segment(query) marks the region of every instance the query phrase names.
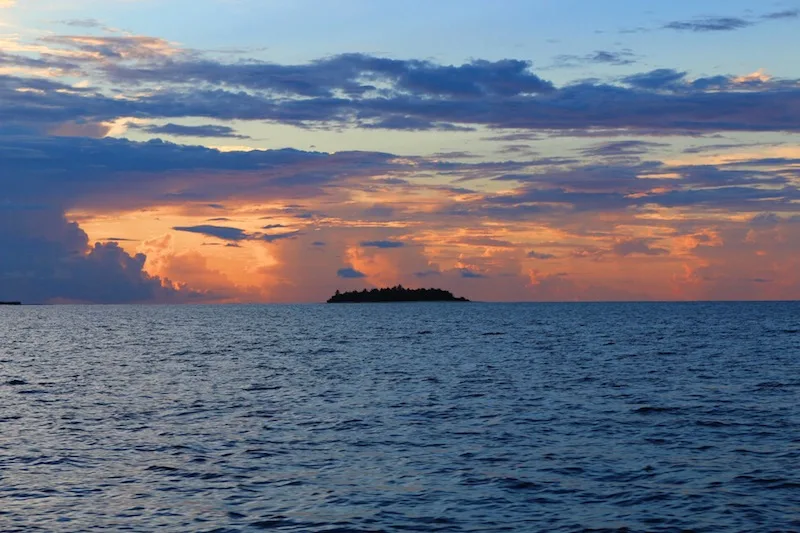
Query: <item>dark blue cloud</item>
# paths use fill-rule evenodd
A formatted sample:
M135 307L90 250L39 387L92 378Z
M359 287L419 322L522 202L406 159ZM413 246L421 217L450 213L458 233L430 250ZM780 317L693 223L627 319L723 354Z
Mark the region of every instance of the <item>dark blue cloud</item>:
M643 238L629 238L621 241L615 244L612 249L615 254L621 256L627 256L635 254L653 256L670 254L667 249L652 246L652 240Z
M718 143L720 144L715 144L695 146L688 147L682 150L683 153L689 154L693 154L725 151L723 150L737 149L741 150L747 148L770 146L778 146L774 143Z
M451 152L439 152L435 153L430 157L445 159L470 159L480 157L475 154L465 151L453 151Z
M356 279L365 278L366 276L365 274L354 269L350 267L346 268L342 268L337 271L337 276L341 278L350 279Z
M298 231L291 231L289 232L278 233L268 234L256 234L251 238L271 243L278 240L289 239L299 236L301 233Z
M574 55L570 54L560 55L555 57L555 67L573 67L588 64L604 64L618 66L629 65L636 62L636 55L629 49L616 51L606 50L598 50L592 53L584 55Z
M413 276L420 278L424 278L436 276L440 276L442 275L441 271L435 270L426 270L424 271L415 272Z
M529 144L510 144L502 147L497 153L510 154L519 154L534 155L538 153L537 151L533 150Z
M459 66L443 65L423 60L398 60L359 54L343 54L301 65L283 65L260 62L247 62L227 64L201 59L165 62L141 67L109 65L106 72L117 82L137 82L210 83L214 85L244 87L306 97L333 97L340 92L352 97L370 93L382 94L378 86L390 85L394 92L417 94L422 93L445 98L459 98L508 97L524 94L552 92L554 86L530 71L531 62L509 59L494 61L476 60ZM66 46L73 46L68 42L60 42Z
M491 247L498 248L513 248L514 244L509 241L486 236L472 236L470 237L463 237L457 240L456 242L473 246Z
M747 27L753 25L753 22L737 17L706 17L690 20L674 21L664 25L666 29L697 32L730 31Z
M658 90L661 89L673 89L679 86L685 80L687 73L671 69L661 68L647 72L630 75L622 78L623 82L633 87L644 89Z
M265 120L300 126L382 128L407 130L444 129L467 129L482 125L494 128L552 130L583 130L597 128L661 131L800 131L797 108L800 92L795 80L737 81L732 76L716 76L687 81L684 73L666 69L628 76L615 85L587 81L558 88L532 74L527 62L510 60L496 62L476 61L458 68L413 60L401 61L362 55L346 55L301 65L230 64L207 60L141 60L141 65L118 80L113 68L126 69L110 60L107 73L115 83L158 84L160 89L134 99L113 98L97 88L75 88L47 80L0 76L0 112L6 125L24 125L46 129L65 122L98 123L123 117ZM188 84L185 70L207 83ZM379 72L375 87L360 83ZM19 92L26 87L38 90Z
M375 241L364 241L360 242L360 246L365 247L370 247L386 249L393 248L400 248L405 246L405 243L397 241L381 240L377 240Z
M542 260L547 260L556 258L556 256L552 254L536 252L537 251L531 251L527 253L527 257Z
M783 221L782 217L779 216L773 213L758 213L751 218L750 222L750 226L754 228L763 229L769 229L774 227Z
M87 235L74 223L67 222L62 213L52 209L9 210L0 204L0 299L21 301L29 303L43 303L64 301L102 303L157 302L178 302L201 298L207 296L185 289L177 289L144 271L145 255L129 255L114 242L98 243L90 247Z
M233 241L247 240L250 236L243 230L238 228L209 225L196 225L198 226L180 227L180 226L171 228L177 231L196 233L217 238L224 240Z
M396 156L369 152L341 152L329 154L288 149L244 152L222 152L204 147L180 145L156 140L142 143L119 139L97 139L70 137L47 137L32 135L4 135L0 131L0 158L3 170L0 174L0 187L11 200L21 203L44 203L74 208L77 204L111 208L134 208L155 203L180 203L191 201L222 210L226 207L219 201L234 197L267 198L318 196L325 187L361 181L373 175L409 171L406 165L390 161ZM216 175L225 172L237 172L241 178L230 181ZM318 214L294 209L292 216L312 218Z
M501 134L484 137L482 140L491 141L507 142L528 141L534 141L541 140L545 137L542 134L538 133L522 131L523 132L518 132Z
M637 155L645 154L652 149L661 148L669 146L668 144L643 141L639 140L626 140L624 141L615 141L599 143L587 148L581 149L581 153L588 156L598 156L613 157Z
M800 17L800 10L796 9L790 9L769 13L761 16L764 19L773 20L788 19L792 19Z
M221 138L249 139L249 136L237 134L233 128L227 126L215 125L207 125L189 126L170 123L164 125L138 126L133 127L149 133L159 135L167 135L181 137Z
M102 23L96 19L90 18L85 18L83 19L71 19L59 21L62 24L67 26L83 28L98 28L103 27Z
M474 131L475 128L463 126L459 126L451 123L433 121L420 117L413 116L393 115L381 119L375 122L367 122L362 125L363 128L370 129L402 130L405 131L427 131L431 130L446 131Z
M217 238L222 240L236 242L249 240L254 241L274 242L274 241L292 238L299 235L300 231L293 231L267 234L258 232L254 233L249 233L242 229L233 227L206 225L198 225L196 226L173 227L172 229L178 231L194 233Z
M485 275L466 268L461 268L463 269L458 269L459 274L462 278L471 279L483 279L489 277Z

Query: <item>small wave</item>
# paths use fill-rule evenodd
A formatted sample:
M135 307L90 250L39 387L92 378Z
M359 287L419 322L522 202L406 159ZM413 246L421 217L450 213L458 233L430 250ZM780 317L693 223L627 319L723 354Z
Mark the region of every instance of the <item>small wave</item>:
M249 526L258 529L275 529L289 527L296 527L298 523L285 517L281 517L279 518L272 518L259 520L255 522L250 523Z
M713 427L717 428L724 427L728 427L733 425L732 423L716 420L699 420L695 422L696 425L706 427Z
M506 478L501 478L498 480L503 487L512 490L536 490L541 488L541 484L528 480L520 479L512 477L508 477Z
M672 407L650 406L644 406L633 410L634 413L643 414L669 413L681 412L683 409L679 407Z
M6 382L6 385L13 386L19 386L26 385L29 383L28 382L22 379L11 379Z
M787 385L781 382L770 381L758 383L755 387L756 390L776 389L780 389L786 387Z
M484 336L497 336L504 335L507 333L503 332L486 332L481 334Z
M338 353L341 351L334 348L326 347L323 347L315 349L309 351L309 354L313 355L326 354Z
M145 471L152 472L172 473L179 472L179 469L174 467L158 465L154 465L146 468Z
M792 480L780 477L758 477L747 475L741 475L734 478L734 481L746 482L756 484L767 489L793 489L800 488L800 483Z
M266 391L279 390L284 387L280 385L276 385L254 384L242 389L247 392Z

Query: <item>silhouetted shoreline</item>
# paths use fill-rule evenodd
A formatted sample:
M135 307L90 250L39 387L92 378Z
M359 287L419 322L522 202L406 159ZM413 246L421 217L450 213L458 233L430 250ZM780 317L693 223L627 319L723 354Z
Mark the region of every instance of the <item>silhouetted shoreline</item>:
M379 303L402 302L431 302L436 301L469 302L468 298L456 297L450 292L445 290L433 288L427 289L407 289L398 284L398 286L389 288L375 288L371 290L353 291L341 293L337 290L335 294L327 300L327 303Z
M0 301L0 305L11 306L17 306L22 305L22 302L18 301Z

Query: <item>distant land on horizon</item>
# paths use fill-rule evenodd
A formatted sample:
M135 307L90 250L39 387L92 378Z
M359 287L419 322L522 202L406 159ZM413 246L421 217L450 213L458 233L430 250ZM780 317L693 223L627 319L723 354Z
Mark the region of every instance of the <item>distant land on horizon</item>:
M0 301L0 305L22 305L22 302L20 301Z
M469 302L469 300L463 297L455 297L450 291L434 288L427 289L423 288L417 289L407 289L398 284L398 286L387 288L373 288L372 290L352 291L341 293L338 289L332 297L327 300L327 303L374 303L407 302L444 301L461 302Z

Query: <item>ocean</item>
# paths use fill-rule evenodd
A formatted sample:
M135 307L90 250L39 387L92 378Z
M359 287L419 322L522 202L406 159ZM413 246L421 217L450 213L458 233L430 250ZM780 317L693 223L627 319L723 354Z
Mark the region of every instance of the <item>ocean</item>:
M139 306L29 306L0 309L0 531L289 531L562 532L597 531L699 532L800 531L800 303L768 303L370 304L348 305Z

